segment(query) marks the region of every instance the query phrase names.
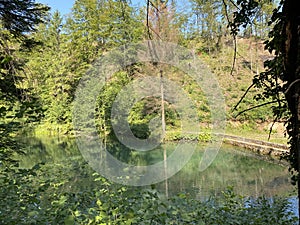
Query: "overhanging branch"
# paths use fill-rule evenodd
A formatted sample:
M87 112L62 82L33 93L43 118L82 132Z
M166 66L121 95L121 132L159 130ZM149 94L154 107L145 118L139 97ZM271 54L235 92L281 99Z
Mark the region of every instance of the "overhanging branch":
M274 104L274 103L278 103L278 100L274 101L273 101L265 103L251 107L242 111L238 113L235 117L236 118L242 114L246 112L254 109L257 108L267 105Z
M243 95L240 99L239 101L235 106L232 111L238 110L237 109L237 108L244 99L250 90L254 85L254 83L252 83L247 89Z

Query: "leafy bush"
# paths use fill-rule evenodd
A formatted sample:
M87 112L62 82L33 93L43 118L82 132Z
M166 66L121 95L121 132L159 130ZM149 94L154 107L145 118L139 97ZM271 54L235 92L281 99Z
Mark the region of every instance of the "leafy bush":
M0 182L1 186L0 193L1 198L7 200L0 203L0 224L7 224L204 224L253 224L257 225L264 224L296 224L296 217L288 211L289 205L288 200L281 198L276 198L272 200L262 197L257 199L249 198L244 198L235 194L231 187L220 196L202 200L195 199L188 195L183 193L167 199L154 189L144 189L114 185L95 173L91 177L89 174L93 173L87 164L74 159L74 161L51 165L40 165L28 170L20 169L1 177Z

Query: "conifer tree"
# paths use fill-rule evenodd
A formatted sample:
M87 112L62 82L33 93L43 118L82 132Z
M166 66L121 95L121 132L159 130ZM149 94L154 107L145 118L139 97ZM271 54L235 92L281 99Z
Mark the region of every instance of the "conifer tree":
M35 102L27 87L21 84L25 76L24 71L24 60L17 56L19 51L28 52L34 45L38 44L35 40L31 38L31 34L36 31L37 25L43 22L49 8L32 0L1 0L0 3L0 85L0 160L4 167L9 166L11 161L11 154L19 149L11 136L14 131L22 126L21 122L28 122L36 117L35 112ZM30 114L25 121L24 121L25 113Z

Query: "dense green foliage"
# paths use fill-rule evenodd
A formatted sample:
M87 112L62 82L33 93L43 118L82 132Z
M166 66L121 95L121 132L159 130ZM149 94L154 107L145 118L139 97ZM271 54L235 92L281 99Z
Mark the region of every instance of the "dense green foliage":
M253 80L253 86L262 90L261 94L256 96L257 99L269 100L271 104L275 102L278 104L272 108L275 121L279 119L284 119L287 123L287 133L289 138L290 152L286 157L289 161L291 166L290 169L293 175L293 181L298 184L298 196L300 196L300 178L299 174L300 170L300 97L300 87L299 83L300 73L300 59L299 42L300 44L299 21L300 13L295 8L297 3L292 0L283 0L279 2L278 7L274 8L272 15L268 24L271 28L268 35L269 39L265 41L266 48L270 53L274 53L274 58L266 61L265 64L266 71L255 76ZM261 7L256 0L250 0L248 1L237 1L238 9L234 16L233 20L229 24L231 28L231 33L235 36L239 30L241 25L246 27L257 9ZM300 206L299 211L300 214Z
M80 79L97 59L115 47L149 38L175 42L189 48L207 64L218 77L225 96L228 118L235 120L235 114L230 111L251 83L252 76L256 74L254 82L258 88L266 88L261 96L252 91L238 107L242 111L257 104L265 104L268 97L279 104L279 108L266 106L239 117L240 121L268 121L271 117L272 110L279 116L285 116L287 104L282 103L282 95L293 81L279 76L283 70L280 37L283 17L280 10L274 11L272 19L274 28L267 23L275 6L272 1L213 1L190 0L192 11L179 12L174 1L152 1L146 13L144 8L136 9L131 6L130 1L110 0L76 0L70 14L65 20L57 11L47 15L48 8L31 0L0 0L0 177L0 198L5 200L0 202L0 223L7 224L185 224L293 224L294 218L287 212L288 204L285 200L247 199L237 196L230 190L224 192L222 196L204 201L196 200L185 194L167 199L162 198L155 190L139 190L113 185L95 173L93 178L86 174L87 164L75 158L71 161L45 165L41 164L29 169L21 169L14 155L23 153L22 148L14 137L23 129L32 128L38 133L61 135L73 135L72 114L74 94ZM96 115L96 124L100 135L104 137L112 151L122 156L119 146L113 145L111 141L115 139L111 126L110 117L111 106L119 90L134 79L145 74L158 75L159 69L163 69L167 78L181 85L195 103L201 123L209 130L210 110L202 91L193 80L177 69L164 65L147 63L128 66L114 75L99 94ZM138 102L132 110L128 119L133 133L140 138L147 138L149 134L149 121L155 116L161 114L161 106L158 98L149 98ZM197 138L206 141L211 141L210 135L204 134L199 137L178 135L180 123L175 110L165 101L167 130L169 134L166 140L189 139ZM269 53L264 52L262 43L270 30L271 40L266 42ZM293 151L291 155L292 167L297 170L297 152ZM266 63L267 69L263 74L263 61L272 57L273 49L277 57ZM295 136L295 128L291 119L288 133ZM236 53L234 67L231 67L233 49ZM94 180L93 186L86 186L85 180ZM297 149L297 140L291 139L293 149ZM64 175L78 171L72 179ZM289 81L284 87L280 86L280 81ZM235 42L228 36L230 32L235 36ZM251 24L241 30L240 25ZM228 19L229 27L224 24Z
M18 146L12 136L18 130L24 126L24 124L36 121L41 116L41 112L39 102L36 97L32 94L31 89L23 83L25 78L24 71L25 61L17 56L18 52L29 52L34 45L38 44L29 34L35 31L38 24L42 22L48 8L31 0L23 1L13 0L11 1L0 1L0 75L0 157L0 161L5 170L9 168L11 163L15 163L10 156L16 152L21 152Z
M197 197L199 190L185 192L179 191L178 181L170 178L169 182L176 182L170 188L171 197L167 200L162 191L155 191L160 187L126 187L111 183L92 170L77 150L75 140L56 139L56 138L42 140L30 137L26 139L26 156L19 156L21 169L16 169L16 173L6 173L0 180L0 197L7 200L0 202L0 223L5 224L119 224L247 224L294 224L295 219L290 211L291 207L287 199L278 197L273 198L265 197L245 197L235 194L236 191L245 193L244 187L230 188L226 189L224 182L236 179L238 184L242 182L234 172L246 167L248 171L242 170L244 174L257 173L258 169L263 167L268 170L267 173L277 172L279 166L256 159L250 159L240 153L234 153L230 151L222 153L208 173L195 173L198 159L187 168L177 179L186 182L185 187L192 189L195 181L193 176L202 176L203 191L212 193L212 197L203 196ZM261 176L265 183L269 183L268 176L273 177L268 174ZM253 175L243 181L247 183L253 181ZM280 188L285 189L285 184ZM41 162L33 167L37 162Z
M266 19L270 14L273 3L261 4L256 14L252 17L254 29L236 34L242 37L250 38L245 41L241 38L237 45L238 56L236 63L234 76L230 75L233 45L227 35L231 31L224 25L227 17L235 16L234 5L228 3L226 6L217 1L191 1L192 11L178 12L175 2L154 3L164 12L155 13L155 5L149 15L151 20L148 29L145 25L145 13L130 6L127 1L76 1L65 21L57 11L47 17L47 21L37 27L36 24L27 26L12 23L12 27L8 31L8 24L4 19L11 16L8 9L3 14L4 28L2 32L3 61L2 62L3 72L11 74L1 82L1 93L4 106L0 112L18 110L17 117L24 117L24 112L30 107L23 104L20 109L14 109L14 100L10 100L8 96L34 103L30 110L31 120L35 118L43 118L36 132L59 134L72 134L72 104L75 90L80 79L94 61L111 49L126 43L136 42L148 36L149 31L160 39L168 41L177 42L190 48L207 64L218 77L221 86L225 94L228 113L228 118L234 119L235 114L230 111L251 82L251 75L262 70L262 58L268 58L272 56L263 51L260 42L266 37L266 32L262 32L266 26ZM174 80L187 91L198 107L199 119L204 123L209 123L210 110L200 89L195 83L180 71L170 67L164 69L169 79ZM157 73L157 68L152 65L142 65L138 64L124 69L123 73L128 74L123 78L117 78L112 82L106 81L114 87L113 82L125 84L138 77L142 74ZM100 113L98 118L99 126L103 129L109 129L105 124L108 119L109 111L104 113L104 108L112 104L113 96L108 92L104 92L99 98ZM144 114L159 114L155 100L144 103L132 111L132 118L143 120ZM268 121L271 116L269 107L264 107L238 117L238 120L251 120ZM258 104L253 99L254 93L250 94L240 105L240 111ZM168 124L174 125L174 130L179 125L175 115L166 119ZM42 21L35 15L28 23L38 23ZM21 10L26 6L25 2L20 8L10 9L14 11ZM45 10L41 5L37 12ZM31 47L29 52L24 46ZM13 52L14 56L6 55ZM23 123L28 123L24 118ZM19 30L23 26L23 32ZM35 33L24 34L33 31ZM170 111L169 115L175 113ZM229 78L232 82L227 82Z
M93 62L99 57L115 47L128 43L136 42L148 36L149 31L145 25L145 13L139 9L132 8L127 1L76 1L70 13L64 21L59 13L55 12L48 17L48 22L40 25L37 31L33 36L35 40L44 44L34 48L30 54L24 54L20 53L27 62L26 78L23 83L29 88L31 88L43 107L43 119L36 132L59 134L72 134L72 123L71 112L74 93L79 80ZM271 57L268 53L264 52L260 43L267 34L258 31L264 30L266 26L265 20L269 16L272 3L264 4L257 13L256 22L252 24L255 28L243 33L239 33L240 37L246 37L248 41L241 41L237 43L239 56L237 60L235 75L230 75L233 47L228 35L229 31L225 25L226 15L223 2L215 1L211 2L191 1L193 12L178 12L176 4L165 2L158 5L161 9L159 17L153 6L153 10L149 14L150 18L149 22L151 37L160 40L176 42L192 49L212 70L219 77L221 87L225 93L228 112L228 117L233 119L236 113L230 111L251 83L251 76L262 70L262 58ZM199 119L205 123L209 123L210 110L200 89L195 83L181 72L173 68L165 68L169 78L175 81L186 90L198 106ZM138 64L124 69L123 73L128 74L120 80L113 79L115 83L108 81L111 85L110 89L119 82L124 84L144 74L156 74L158 69L152 65L144 65ZM101 129L110 129L105 124L109 117L109 111L104 113L104 108L112 104L113 96L108 92L103 92L99 98L100 112L99 120ZM253 120L268 121L271 117L269 107L267 106L239 117L238 120ZM240 106L240 111L257 104L253 98L255 94L250 94ZM140 110L134 110L132 117L142 119L146 108L140 106ZM228 4L229 8L226 16L233 16L234 6ZM146 113L156 114L160 111L154 107ZM167 118L169 124L175 124L179 122L174 119ZM147 101L148 108L156 102ZM249 48L256 50L249 52ZM215 7L210 7L211 3ZM227 82L229 78L232 82ZM125 83L124 78L128 79Z
M37 176L46 176L48 169L43 167L37 172L33 170L26 171L26 177L23 170L21 176L16 175L10 178L12 182L9 186L1 187L1 198L6 198L9 203L1 202L1 223L8 224L46 224L50 223L61 224L217 224L254 224L256 225L273 223L278 225L295 224L295 218L292 213L288 213L288 202L283 199L270 200L265 198L249 199L238 196L230 189L224 192L221 196L202 201L191 198L186 194L180 194L169 199L165 199L158 194L155 190L143 190L121 187L111 184L96 174L93 179L95 180L93 185L86 186L85 184L88 178L80 180L76 178L73 180L66 180L64 175L71 172L66 164L55 164L56 171L50 170L58 174L54 179L52 175L47 179L36 179ZM84 165L74 161L72 170L77 172L77 177L85 175L80 173Z

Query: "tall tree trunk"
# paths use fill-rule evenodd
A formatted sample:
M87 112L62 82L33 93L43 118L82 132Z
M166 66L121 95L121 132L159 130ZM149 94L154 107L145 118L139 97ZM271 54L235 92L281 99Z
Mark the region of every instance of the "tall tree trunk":
M252 25L250 25L250 32L249 36L250 42L250 68L252 74L253 72L253 59L252 46L253 48L252 43Z
M283 10L284 26L283 25L282 35L284 36L282 45L284 65L284 79L287 83L288 88L285 94L288 102L288 106L291 112L291 117L290 121L289 132L291 148L291 165L298 173L297 179L298 191L298 199L300 195L300 178L299 174L300 170L300 105L300 38L300 11L296 9L298 9L298 0L284 0ZM300 214L300 200L299 202L299 216ZM299 225L300 223L300 216L299 218Z
M160 81L161 97L161 114L162 118L161 116L162 124L162 134L164 137L166 130L165 115L164 99L164 93L163 78L163 72L164 71L160 70Z
M161 97L161 112L162 130L162 137L164 138L166 130L165 114L164 99L164 94L163 77L163 72L164 71L160 70L160 79ZM167 169L167 155L166 148L164 148L163 152L164 164L165 182L165 192L167 199L168 197L168 186Z

